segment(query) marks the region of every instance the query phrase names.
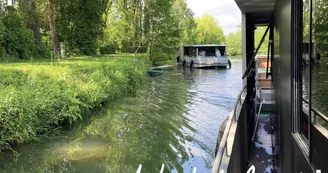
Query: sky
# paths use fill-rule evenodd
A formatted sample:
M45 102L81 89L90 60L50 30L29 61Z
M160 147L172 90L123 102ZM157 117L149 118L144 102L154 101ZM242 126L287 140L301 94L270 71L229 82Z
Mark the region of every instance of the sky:
M195 13L195 17L200 17L204 14L209 14L216 18L219 22L223 30L225 35L228 35L229 33L237 31L237 26L242 23L241 22L241 13L239 9L234 0L186 0L190 9Z

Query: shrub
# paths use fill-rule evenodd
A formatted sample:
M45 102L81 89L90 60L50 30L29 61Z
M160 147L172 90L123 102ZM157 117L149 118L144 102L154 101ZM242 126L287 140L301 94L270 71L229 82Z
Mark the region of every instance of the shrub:
M115 54L117 50L117 47L113 44L106 44L108 45L104 45L100 47L100 53L103 54Z
M0 57L6 56L5 55L4 42L5 26L1 20L1 17L0 19Z
M21 17L15 8L11 7L7 7L5 15L0 17L0 57L5 57L13 59L28 59L32 57L43 58L50 57L49 52L45 46L35 41L34 34L32 30L26 28L26 25L22 16Z
M34 38L33 33L31 30L23 28L7 28L5 32L5 45L7 52L7 54L13 57L19 58L22 59L27 59L27 58L32 56L32 50L35 45L34 44Z
M129 47L127 51L127 53L135 53L137 49L138 49L138 53L147 53L148 49L148 47L146 46L140 46L139 49L138 48L138 46L134 47Z

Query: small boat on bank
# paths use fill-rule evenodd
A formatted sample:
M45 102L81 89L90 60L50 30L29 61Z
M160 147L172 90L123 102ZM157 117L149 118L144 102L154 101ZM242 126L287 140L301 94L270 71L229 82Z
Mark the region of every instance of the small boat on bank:
M164 70L160 68L154 68L150 70L147 72L150 76L159 76L163 74L164 72Z

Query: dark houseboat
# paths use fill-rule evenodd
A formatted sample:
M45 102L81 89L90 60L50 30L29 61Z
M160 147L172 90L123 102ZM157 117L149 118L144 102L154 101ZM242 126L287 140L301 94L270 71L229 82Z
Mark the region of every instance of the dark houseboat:
M328 31L315 29L327 21L328 16L321 12L328 11L328 2L320 0L305 0L301 1L293 0L235 0L242 13L243 65L243 81L244 87L235 106L228 119L222 135L218 140L216 156L212 172L217 173L275 172L280 173L295 173L328 172L328 135L327 126L328 118L316 106L317 102L313 102L314 96L328 94L313 92L313 87L315 83L325 82L315 80L312 75L315 67L310 60L310 65L304 65L302 53L307 52L312 56L326 44L323 33ZM254 33L259 26L267 27L265 35L269 35L269 47L267 56L257 57L257 51L261 45L255 45ZM306 46L302 45L304 42L313 43ZM261 44L266 37L263 36Z

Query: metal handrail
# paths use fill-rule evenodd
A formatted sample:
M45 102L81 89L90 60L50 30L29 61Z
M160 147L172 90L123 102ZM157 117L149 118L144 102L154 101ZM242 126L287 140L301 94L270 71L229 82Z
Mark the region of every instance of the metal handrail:
M221 165L223 156L224 156L224 152L226 152L227 156L230 157L231 153L230 154L227 145L228 147L228 142L229 132L230 132L233 120L234 120L237 122L238 122L238 118L236 115L236 111L238 107L239 104L241 104L241 97L243 93L246 88L246 85L245 85L238 96L235 106L231 113L230 112L229 118L227 122L226 127L219 146L219 151L218 149L217 154L213 165L212 172L213 173L218 173L219 169Z
M234 115L235 121L238 121L236 114L236 108L237 110L238 103L238 101L240 105L241 103L241 97L243 92L246 88L246 85L245 85L239 94L237 98L238 98L234 107Z
M255 61L254 61L257 54L261 47L270 28L273 24L273 22L271 21L264 34L262 37L262 38L258 46L255 50L254 54L253 54L251 59L248 64L245 72L243 73L242 78L243 79L245 78L248 72L251 68L251 67Z
M252 142L254 142L255 138L255 137L257 130L258 125L261 112L263 103L264 102L266 101L263 99L262 100L260 103L260 105L257 118L255 125L254 131L252 137Z
M327 124L328 122L328 117L326 116L322 113L316 109L311 107L311 111L314 112L315 117L316 115L320 115L318 116L323 119ZM302 98L302 102L303 100L306 104L310 103L304 98ZM313 118L316 120L316 117Z

